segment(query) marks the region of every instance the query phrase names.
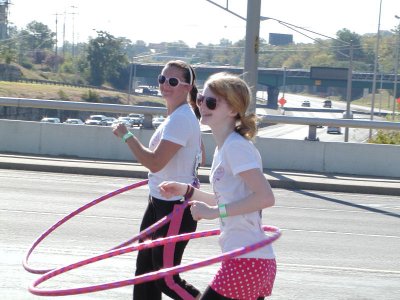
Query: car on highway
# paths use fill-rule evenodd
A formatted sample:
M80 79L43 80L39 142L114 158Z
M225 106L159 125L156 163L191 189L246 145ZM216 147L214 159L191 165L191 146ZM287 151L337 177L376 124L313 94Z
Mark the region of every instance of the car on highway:
M106 116L102 115L91 115L85 122L86 125L92 125L105 126L107 125Z
M341 127L333 126L327 126L327 133L330 134L341 134Z
M131 119L128 117L118 117L116 121L114 121L114 125L116 123L121 123L126 125L124 126L131 127L133 126L132 123Z
M310 107L311 105L310 101L308 100L304 100L301 105L303 107Z
M42 118L40 122L45 123L61 123L60 119L59 118L51 117L46 117Z
M327 100L323 101L323 107L326 108L331 108L332 106L332 101L330 100Z
M117 119L114 117L106 117L106 126L112 126Z
M164 122L165 118L164 116L155 116L157 117L153 117L152 121L152 125L154 129L157 129L162 122Z
M63 123L65 124L80 125L84 124L84 123L81 119L77 118L69 118Z
M136 91L134 92L145 95L150 95L157 96L158 94L158 90L150 87L151 86L145 86L141 85L143 86L138 86L138 88L134 90Z
M139 114L131 113L127 116L130 118L132 126L142 126L143 124L144 116L143 114Z

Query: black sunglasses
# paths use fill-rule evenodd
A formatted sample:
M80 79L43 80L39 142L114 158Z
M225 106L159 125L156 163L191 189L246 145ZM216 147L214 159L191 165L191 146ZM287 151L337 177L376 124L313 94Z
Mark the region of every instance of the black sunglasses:
M206 97L203 95L199 93L197 96L196 103L199 108L204 101L208 109L213 110L216 108L217 103L217 99L212 97Z
M159 84L164 84L165 82L169 82L168 83L171 87L175 87L179 85L179 84L184 85L190 85L189 83L183 82L179 80L180 79L174 77L168 78L163 75L160 74L158 77L158 80Z

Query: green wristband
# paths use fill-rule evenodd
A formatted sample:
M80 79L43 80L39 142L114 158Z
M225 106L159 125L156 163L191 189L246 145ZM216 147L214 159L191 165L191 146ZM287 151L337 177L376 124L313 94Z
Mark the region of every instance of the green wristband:
M224 218L228 216L226 208L226 205L225 204L222 204L218 205L218 206L220 217L220 218Z
M122 140L126 143L129 138L134 137L133 133L129 131L122 137Z

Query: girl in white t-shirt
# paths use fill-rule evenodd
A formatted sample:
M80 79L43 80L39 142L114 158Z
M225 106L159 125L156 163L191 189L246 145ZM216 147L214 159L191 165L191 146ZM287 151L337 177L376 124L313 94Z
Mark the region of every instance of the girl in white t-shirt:
M141 164L149 169L148 182L150 192L148 204L141 223L140 231L144 230L183 205L184 199L180 196L166 198L161 195L158 187L160 183L166 180L173 180L183 182L190 185L197 185L197 168L202 156L201 151L202 147L200 125L196 116L196 112L191 106L196 99L197 91L195 84L195 73L191 66L185 62L178 60L167 62L158 78L160 91L166 102L168 116L165 120L156 130L150 140L148 147L144 146L122 123L113 128L113 132L125 142L135 157ZM162 292L173 299L197 299L201 293L192 285L188 283L178 275L165 277L161 279L140 284L134 286L134 300L162 300ZM180 264L187 242L180 242L138 251L135 276ZM196 231L197 221L192 217L189 207L174 214L169 224L158 229L149 237L153 240L162 237Z
M276 201L270 186L263 173L261 158L259 152L251 141L256 134L255 114L245 115L250 102L251 93L247 84L237 76L229 73L218 73L211 76L205 83L203 94L198 94L197 101L201 116L201 123L210 127L217 145L214 155L211 171L210 180L214 193L210 193L200 190L179 182L165 182L160 185L160 194L166 197L181 195L191 196L191 212L195 220L220 218L221 232L219 240L223 252L227 252L238 248L256 243L267 238L262 228L261 213L262 209L273 206ZM200 299L243 299L250 300L263 299L271 294L276 274L276 263L273 248L269 245L234 259L224 261L213 280Z

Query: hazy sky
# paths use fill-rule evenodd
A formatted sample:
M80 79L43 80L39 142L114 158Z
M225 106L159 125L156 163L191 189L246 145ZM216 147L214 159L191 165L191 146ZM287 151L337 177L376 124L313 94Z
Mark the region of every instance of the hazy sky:
M89 36L98 36L93 29L106 31L117 37L126 37L133 41L142 40L147 43L154 42L171 42L181 40L194 47L197 42L217 44L223 37L235 42L244 38L246 25L245 21L229 13L205 0L115 0L110 1L100 0L10 0L9 13L9 22L21 29L33 20L41 22L49 26L52 31L56 32L56 18L58 26L58 40L62 41L63 32L65 32L65 39L69 41L87 41ZM270 17L329 36L335 37L337 31L344 28L359 34L370 33L376 33L378 29L379 7L382 1L380 30L393 30L400 22L394 15L400 15L400 0L262 0L261 5L261 15ZM260 22L260 37L268 40L269 33L279 33L294 34L294 42L302 42L311 43L311 40L271 20ZM228 0L230 10L246 18L247 0ZM225 7L227 0L212 0Z

